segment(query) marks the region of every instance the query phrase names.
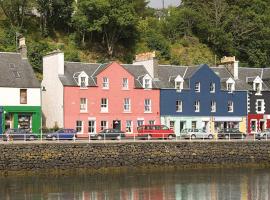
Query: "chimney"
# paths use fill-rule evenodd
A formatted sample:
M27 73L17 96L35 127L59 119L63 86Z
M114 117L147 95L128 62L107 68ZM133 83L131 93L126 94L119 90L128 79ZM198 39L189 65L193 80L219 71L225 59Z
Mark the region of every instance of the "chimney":
M156 58L155 52L146 52L148 53L144 53L136 55L136 58L134 62L133 61L133 65L144 65L144 66L152 78L158 78L157 75L158 60Z
M58 75L64 75L64 53L59 50L56 50L52 52L43 57L43 75L48 74L52 75L53 74L58 77Z
M238 79L238 75L239 61L236 60L235 56L231 57L228 57L224 56L221 60L221 64L225 66L229 72L233 75L234 79L236 80Z
M22 36L19 40L19 51L21 55L22 59L27 59L27 48L25 40L24 36L23 38Z

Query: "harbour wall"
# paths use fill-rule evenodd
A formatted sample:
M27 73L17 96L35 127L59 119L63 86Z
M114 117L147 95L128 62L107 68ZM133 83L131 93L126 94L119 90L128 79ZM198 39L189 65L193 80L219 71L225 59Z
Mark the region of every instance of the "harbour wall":
M2 143L0 146L0 171L10 171L48 169L73 169L82 168L95 169L117 167L129 167L166 166L173 166L182 168L210 166L243 165L249 164L260 165L270 165L270 142L264 141L234 141L228 142L224 141L214 142L210 141L192 142L179 142L175 141L171 142L147 142L120 142L98 143L30 143L24 144L20 143L16 144Z

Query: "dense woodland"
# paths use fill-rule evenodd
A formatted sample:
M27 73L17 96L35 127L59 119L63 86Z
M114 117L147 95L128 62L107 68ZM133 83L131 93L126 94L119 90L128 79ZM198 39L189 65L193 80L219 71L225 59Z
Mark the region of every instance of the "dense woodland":
M26 37L27 41L29 59L37 73L42 73L41 59L43 55L55 49L59 49L65 52L65 59L71 61L98 62L106 62L113 60L128 63L132 62L135 54L148 51L156 51L160 62L165 64L190 65L205 63L210 64L218 63L222 56L235 56L241 61L241 66L258 67L265 67L270 66L270 0L181 0L181 6L158 10L148 7L148 0L25 0L0 0L0 51L16 51L18 38L22 35Z

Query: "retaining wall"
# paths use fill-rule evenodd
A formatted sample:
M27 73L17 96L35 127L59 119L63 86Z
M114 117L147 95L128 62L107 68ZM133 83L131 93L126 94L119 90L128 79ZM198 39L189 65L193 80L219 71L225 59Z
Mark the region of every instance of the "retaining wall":
M19 170L52 169L57 168L63 169L90 168L96 169L106 167L129 167L154 166L164 166L168 165L173 166L184 167L200 165L230 165L259 164L270 164L270 142L258 141L241 141L237 142L141 142L97 143L43 143L13 144L0 144L0 170L14 171Z

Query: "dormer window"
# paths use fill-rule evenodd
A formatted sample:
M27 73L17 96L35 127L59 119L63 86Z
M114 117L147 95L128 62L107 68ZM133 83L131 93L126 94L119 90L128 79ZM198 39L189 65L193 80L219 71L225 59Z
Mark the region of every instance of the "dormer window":
M143 88L147 89L151 89L152 87L152 82L151 78L148 74L144 76L146 77L143 78Z
M215 83L211 82L210 85L210 93L215 93Z
M178 75L175 80L175 88L177 91L181 91L183 88L183 82L184 82L183 78L179 75Z
M231 78L229 78L226 82L227 86L227 90L231 93L235 90L235 81Z
M87 88L88 86L88 76L85 72L81 72L79 76L78 77L78 84L80 87L81 88Z
M102 85L103 89L109 89L109 79L107 77L103 77L103 81Z
M200 82L196 82L195 85L195 92L200 92Z
M253 82L253 90L256 91L257 96L259 94L261 94L262 88L262 79L261 81L260 77L257 76Z

